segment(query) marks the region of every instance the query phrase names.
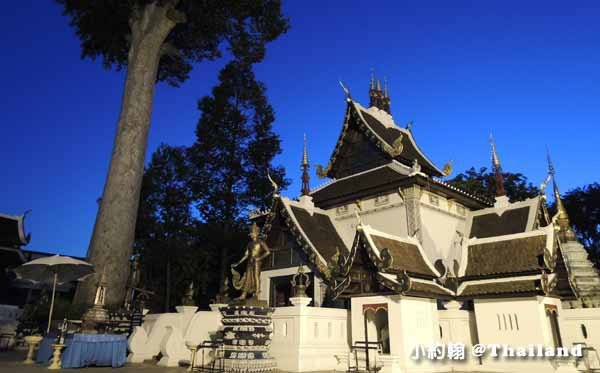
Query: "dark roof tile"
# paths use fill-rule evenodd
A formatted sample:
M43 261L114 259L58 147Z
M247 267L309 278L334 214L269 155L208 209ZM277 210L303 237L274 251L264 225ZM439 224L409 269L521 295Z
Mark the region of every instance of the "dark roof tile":
M348 255L348 251L343 241L337 231L328 215L316 212L312 215L304 209L296 206L290 206L291 210L302 229L324 260L328 262L336 252L336 246L344 255Z
M525 232L528 220L530 209L531 208L527 206L508 210L503 213L500 216L494 212L487 214L473 216L471 228L469 235L470 238L476 237L479 238L484 238Z
M522 273L526 272L537 271L541 269L539 258L544 252L546 245L546 235L539 235L534 236L469 245L468 250L467 265L464 276L469 278L489 275L502 274Z
M431 277L437 277L437 275L428 265L425 258L424 259L417 245L380 236L371 233L371 239L380 253L384 249L388 249L390 254L393 258L392 262L391 269L398 271L406 271L413 274L421 275Z

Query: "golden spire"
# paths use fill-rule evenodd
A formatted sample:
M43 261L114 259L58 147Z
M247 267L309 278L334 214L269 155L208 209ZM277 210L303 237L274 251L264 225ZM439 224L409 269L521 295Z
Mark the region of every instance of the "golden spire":
M492 159L492 164L495 170L501 168L499 157L498 157L494 141L493 136L491 133L490 136L491 153Z
M374 70L375 69L371 68L371 72L370 85L370 89L373 90L375 89L375 85Z
M496 151L494 140L492 134L490 134L490 141L492 157L492 164L495 172L496 190L496 197L506 196L506 192L504 188L504 183L500 161Z
M549 150L547 150L548 171L552 178L553 184L553 192L555 199L557 213L551 220L558 223L559 230L563 235L566 240L575 240L575 235L571 228L570 224L570 220L561 198L559 189L556 181L555 174L555 169L553 163L551 159Z
M310 168L308 156L307 141L306 134L304 134L304 144L302 160L301 165L302 174L301 179L302 183L301 190L301 195L310 195L310 179L308 170Z
M389 97L388 90L387 77L384 76L384 97Z
M307 144L307 138L305 132L304 135L304 144L302 162L302 166L309 165L308 155Z

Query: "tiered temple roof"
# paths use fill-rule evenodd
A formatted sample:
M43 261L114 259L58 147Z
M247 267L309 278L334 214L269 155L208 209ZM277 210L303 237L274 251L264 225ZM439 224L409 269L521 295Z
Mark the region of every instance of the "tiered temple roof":
M388 163L392 160L396 160L404 165L411 166L416 160L425 174L433 176L444 176L444 172L440 169L419 149L410 130L396 126L390 114L376 107L366 109L352 99L348 97L346 113L342 130L327 167L322 174L334 179L341 178Z
M500 188L494 206L490 201L470 194L439 179L449 173L447 168L440 170L418 147L410 129L397 127L388 111L374 106L366 109L348 96L345 120L340 136L326 169L320 169L321 175L331 177L331 181L308 194L304 192L298 201L277 196L264 224L263 235L269 236L274 225L281 232L288 232L305 261L328 286L330 298L392 293L441 299L470 299L483 297L550 295L572 300L578 295L563 249L560 237L573 237L562 232L565 222L549 218L544 195L510 204ZM362 222L360 203L356 203L355 216L339 217L338 208L348 213L348 207L355 202L392 193L417 186L428 192L459 203L468 208L460 219L463 225L448 227L457 233L459 258L432 257L417 232L402 235L392 234ZM501 165L493 145L493 168L501 175ZM409 214L406 200L402 197L400 205ZM356 224L349 225L346 219L355 219ZM302 164L308 168L308 160ZM447 229L441 225L435 229Z

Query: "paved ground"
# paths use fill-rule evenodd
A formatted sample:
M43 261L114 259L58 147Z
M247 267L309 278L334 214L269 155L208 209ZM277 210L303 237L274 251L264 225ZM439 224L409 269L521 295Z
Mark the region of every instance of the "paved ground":
M187 369L182 367L170 368L159 367L155 364L143 363L145 364L133 364L114 370L110 367L94 367L79 369L61 369L54 372L77 373L142 373L185 373ZM0 373L46 373L51 372L43 365L36 364L30 365L23 365L22 362L25 358L25 351L0 351ZM333 373L331 372L313 372L316 373ZM286 373L280 371L276 373ZM460 373L454 371L451 373ZM475 373L477 372L468 372Z
M62 369L53 372L84 373L134 373L186 373L186 368L169 368L159 367L155 364L133 364L114 370L110 367L94 367L79 369ZM24 365L21 363L25 358L27 352L15 351L2 351L0 354L0 372L13 373L46 373L51 372L43 365L36 364L30 365Z

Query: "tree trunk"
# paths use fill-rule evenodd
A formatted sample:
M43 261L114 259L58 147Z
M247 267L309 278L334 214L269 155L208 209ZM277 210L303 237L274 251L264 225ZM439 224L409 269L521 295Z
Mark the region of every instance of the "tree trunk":
M165 307L164 312L166 313L170 312L170 306L171 284L171 260L170 255L167 256L166 269L166 286L165 303Z
M88 260L93 264L97 274L105 273L108 284L105 303L110 307L121 306L126 292L126 284L129 273L129 261L132 251L147 141L161 49L166 37L176 24L166 16L166 10L155 5L147 5L138 19L132 21L132 42L129 52L127 73L117 131L108 173L87 256ZM97 278L92 277L81 283L76 292L74 304L89 304L93 302Z

